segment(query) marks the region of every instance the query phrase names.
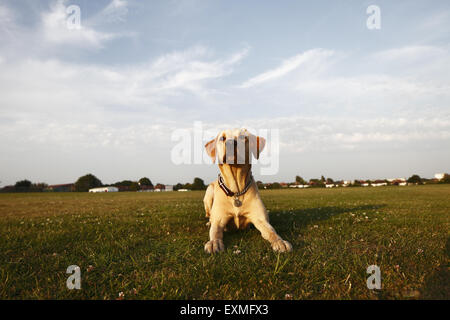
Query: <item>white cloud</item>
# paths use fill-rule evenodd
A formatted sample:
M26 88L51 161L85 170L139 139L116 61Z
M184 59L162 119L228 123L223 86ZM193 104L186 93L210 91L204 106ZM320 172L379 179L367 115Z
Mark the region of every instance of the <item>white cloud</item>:
M100 16L104 19L109 22L122 22L126 21L126 17L128 13L128 1L124 0L113 0L100 12Z
M124 66L104 66L70 63L57 60L40 60L36 59L10 60L0 64L0 130L2 154L9 155L0 159L0 167L14 167L18 170L11 175L24 174L31 178L57 183L52 176L59 175L63 179L74 179L95 164L103 162L106 156L124 162L129 155L154 166L170 165L171 132L197 116L204 105L209 105L208 98L217 92L211 82L220 80L230 74L247 52L246 48L229 56L219 57L207 48L198 46L187 50L167 54L146 63ZM64 163L65 169L47 165L50 158L52 162ZM23 155L35 154L33 165ZM90 154L86 163L79 157L84 154ZM40 166L39 172L33 172L33 166ZM111 169L112 164L102 167ZM2 177L4 183L9 178ZM118 171L129 170L124 167ZM85 166L80 173L80 166Z
M450 112L439 115L432 115L419 118L397 118L393 117L389 118L377 117L370 119L363 119L356 117L334 117L324 116L306 117L302 116L282 117L276 117L269 119L261 119L246 122L249 126L260 129L265 128L269 129L276 128L280 130L281 150L282 154L290 154L314 152L332 153L338 151L353 150L357 152L364 150L372 150L384 152L393 148L400 150L425 142L429 145L435 144L439 146L447 143L450 139Z
M67 7L67 0L58 0L52 4L50 10L47 12L42 13L42 33L45 40L53 44L63 45L68 46L87 47L99 49L103 47L105 42L111 40L118 35L97 31L89 27L89 21L85 19L81 18L80 28L70 29L67 25L67 21L69 16L66 11ZM81 10L81 17L83 17L83 13Z
M416 62L419 60L427 60L428 62L432 59L440 58L448 53L445 49L433 46L421 46L418 45L414 46L409 46L384 50L376 53L371 56L380 62L396 62L394 63Z
M0 27L3 28L7 26L8 24L12 23L15 19L15 15L10 8L7 7L1 4L0 5Z
M135 36L135 34L128 32L115 33L111 32L100 31L98 27L109 21L111 15L115 12L122 12L126 7L126 2L122 1L115 3L114 1L98 14L88 18L86 13L80 8L81 15L79 27L75 28L72 26L76 19L73 19L75 11L66 11L69 6L68 0L53 0L49 5L48 9L41 11L38 15L38 20L36 25L25 25L18 22L17 13L10 8L4 5L0 5L0 36L2 40L0 43L0 47L4 56L17 59L25 56L35 58L35 56L54 56L65 51L70 51L74 49L100 50L113 40L126 37ZM28 50L31 46L33 50ZM120 13L119 17L124 16ZM116 10L113 8L117 6Z
M17 17L17 13L7 6L0 3L0 48L5 49L10 42L16 40L16 35L20 32L20 28L18 26L16 22Z
M231 73L238 62L245 57L246 49L227 57L213 59L212 52L203 47L196 47L183 51L164 55L154 61L137 65L116 67L108 66L84 65L63 62L58 60L42 60L30 59L0 64L0 94L1 114L21 119L24 114L39 118L43 115L69 123L79 121L84 124L90 116L93 122L107 120L122 123L129 117L139 121L144 121L141 113L150 118L175 116L187 109L193 110L196 99L206 99L217 90L209 82L223 78ZM187 99L189 99L189 108L185 108Z
M28 163L30 172L34 172L36 166L49 166L49 176L57 162L53 157L61 157L61 173L69 166L75 171L101 161L108 154L124 170L141 170L138 165L128 166L128 157L139 154L141 161L150 163L162 177L172 174L172 167L168 164L171 146L170 133L176 128L191 128L194 120L201 120L211 129L221 127L280 128L281 152L293 157L351 152L347 159L356 154L367 156L367 150L383 154L430 150L439 155L449 155L443 148L450 142L450 117L448 109L450 102L450 54L447 46L415 45L387 49L365 55L359 52L318 49L307 50L284 60L276 66L253 71L254 77L235 71L249 54L249 46L226 56L204 46L195 46L161 55L144 63L135 63L127 58L118 65L93 63L98 56L81 50L103 48L121 35L100 31L103 23L124 21L128 12L128 1L114 1L87 20L82 18L82 30L69 30L66 26L66 1L57 2L41 15L37 26L18 25L13 11L0 4L0 36L2 40L0 62L0 129L2 156L0 167L13 168L10 179L13 183L30 153L39 159ZM75 55L82 51L85 56L72 62L64 61L65 47ZM109 168L106 176L115 174L116 168L111 165L96 168ZM80 154L90 155L82 165ZM432 160L421 158L425 166ZM161 157L161 162L154 162L154 157ZM271 58L256 52L263 59Z
M158 89L164 90L181 88L202 95L206 92L201 84L204 80L216 79L224 77L230 74L233 70L233 65L238 63L248 55L248 47L234 54L229 58L224 60L208 61L202 61L197 58L192 58L193 54L201 58L206 58L208 53L205 47L196 47L181 53L170 54L160 58L156 62L153 66L156 73L161 76ZM171 72L169 75L169 69Z
M264 72L244 82L241 86L242 88L246 88L254 86L270 81L278 79L297 69L298 68L303 65L315 64L319 63L324 60L333 55L333 51L326 50L320 49L313 49L297 55L288 59L284 60L281 65L275 68Z
M435 13L430 16L426 16L423 20L418 23L418 28L420 29L424 29L425 31L434 33L437 31L443 31L448 33L448 23L450 16L450 10L442 11L441 10L436 13Z

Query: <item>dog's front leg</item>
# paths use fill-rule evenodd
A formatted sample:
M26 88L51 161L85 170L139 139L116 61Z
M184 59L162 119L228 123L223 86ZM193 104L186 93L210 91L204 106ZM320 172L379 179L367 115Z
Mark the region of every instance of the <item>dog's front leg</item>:
M262 237L270 242L273 250L279 252L288 252L292 251L292 246L289 242L284 240L277 234L275 230L270 224L267 217L265 211L250 220L256 228L261 232Z
M207 253L216 253L224 250L223 238L223 234L224 228L229 220L229 218L223 218L219 219L212 216L210 221L211 225L209 235L211 240L206 243L204 248Z

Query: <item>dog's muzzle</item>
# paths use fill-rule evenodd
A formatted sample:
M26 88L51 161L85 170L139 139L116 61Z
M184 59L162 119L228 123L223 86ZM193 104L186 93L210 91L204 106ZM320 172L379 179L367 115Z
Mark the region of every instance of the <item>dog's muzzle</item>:
M249 164L248 157L248 146L247 148L248 143L245 141L239 142L235 139L227 139L225 142L225 154L223 157L223 163L230 164Z

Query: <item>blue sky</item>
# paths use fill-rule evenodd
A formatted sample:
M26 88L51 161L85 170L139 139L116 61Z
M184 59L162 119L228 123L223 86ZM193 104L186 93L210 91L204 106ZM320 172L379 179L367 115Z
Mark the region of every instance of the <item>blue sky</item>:
M176 129L192 129L195 121L201 121L209 133L230 127L246 127L260 129L278 129L280 133L280 162L278 174L260 177L256 166L255 176L264 181L292 181L297 173L308 179L323 175L338 179L407 177L415 173L429 177L438 172L450 172L450 2L444 1L284 1L282 5L273 1L157 1L143 2L130 0L80 1L0 1L0 148L0 186L25 178L52 183L72 182L81 175L92 171L105 183L148 176L153 182L173 183L191 181L196 175L208 182L215 178L217 169L212 164L176 165L171 162L170 153L174 146L171 135ZM381 11L381 30L369 30L366 26L368 5L378 5ZM66 7L77 4L81 10L81 30L68 30Z

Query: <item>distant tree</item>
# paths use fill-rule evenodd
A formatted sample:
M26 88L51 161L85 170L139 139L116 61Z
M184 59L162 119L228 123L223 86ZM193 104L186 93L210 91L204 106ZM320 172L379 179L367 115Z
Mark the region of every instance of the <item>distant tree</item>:
M327 184L334 184L334 180L330 178L327 178L326 181Z
M295 178L295 180L296 184L303 185L307 184L305 180L300 176L297 175Z
M177 183L177 184L173 186L173 190L176 191L178 191L180 189L184 189L184 188L183 184L179 183Z
M322 181L323 183L327 180L326 179L322 174L320 181Z
M150 179L146 177L142 177L144 178L139 179L139 185L148 186L153 186L153 185Z
M268 185L267 184L267 189L280 189L282 188L280 183L276 182L275 182L273 183L272 183Z
M354 180L354 181L351 185L351 186L356 187L361 187L361 183L360 180Z
M87 174L79 178L75 183L75 191L81 192L85 192L89 191L89 189L98 187L102 187L102 183L98 178L91 174Z
M444 176L441 181L443 183L450 183L450 175L446 173L445 172Z
M49 186L45 183L33 183L28 180L22 180L17 182L16 183L16 184L7 188L8 192L41 192Z
M204 190L206 189L206 185L205 185L203 180L197 177L195 177L192 186L192 190Z
M158 183L155 185L155 189L165 190L165 185L160 183Z
M31 189L32 187L33 191L40 192L42 192L48 188L48 184L44 183L33 183Z
M422 184L422 180L420 176L416 174L413 175L407 179L408 184L409 183Z
M32 182L28 180L24 179L26 180L23 180L16 182L15 187L18 188L30 188L32 186Z
M309 184L312 187L325 187L325 179L322 175L322 177L319 181L319 179L310 179Z
M130 187L133 183L133 181L129 180L122 180L124 181L117 182L113 185L115 186L119 186Z
M264 189L265 186L263 182L262 181L258 181L256 182L258 189Z
M439 183L436 179L432 178L431 179L427 178L422 178L422 182L425 184L435 184Z
M132 182L129 187L129 190L132 191L136 191L140 190L140 186L138 182Z

